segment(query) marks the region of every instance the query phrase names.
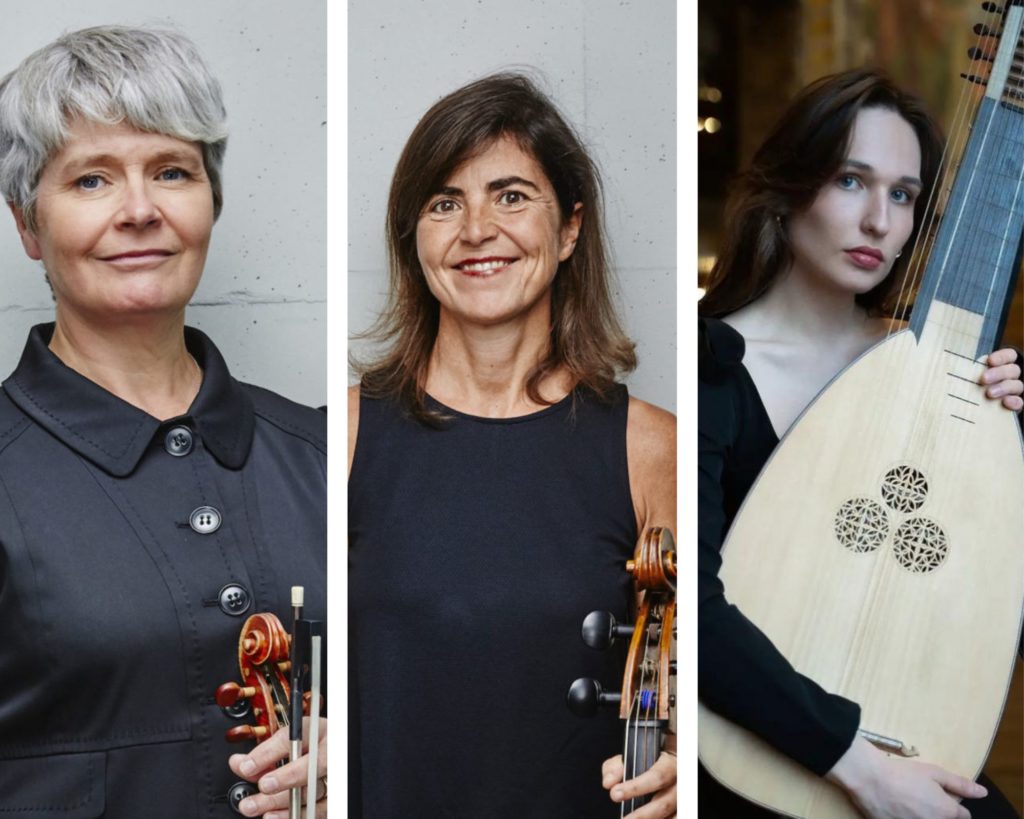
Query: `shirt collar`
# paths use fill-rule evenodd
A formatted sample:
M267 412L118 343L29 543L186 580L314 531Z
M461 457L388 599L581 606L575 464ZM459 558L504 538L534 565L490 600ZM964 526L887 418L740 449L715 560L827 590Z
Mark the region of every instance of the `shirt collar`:
M162 421L127 403L65 365L47 348L55 327L52 323L33 326L16 371L1 385L11 399L24 413L70 448L116 477L124 477L133 471L159 430L182 423L193 428L216 459L231 469L244 465L252 442L255 418L251 399L229 372L221 355L210 339L199 330L188 327L184 329L186 346L203 371L203 381L199 392L185 416Z

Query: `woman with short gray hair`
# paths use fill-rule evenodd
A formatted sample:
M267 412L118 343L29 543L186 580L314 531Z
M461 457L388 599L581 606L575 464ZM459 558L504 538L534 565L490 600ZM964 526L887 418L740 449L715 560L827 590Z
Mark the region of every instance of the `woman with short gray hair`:
M287 737L277 737L230 761L224 733L249 718L245 700L221 709L213 696L219 685L236 677L240 617L255 611L288 612L290 586L304 585L307 616L325 619L326 434L323 414L232 378L217 348L202 332L185 326L185 309L202 275L213 225L222 207L221 170L228 132L220 87L187 37L172 31L108 26L68 33L34 54L0 82L0 190L9 205L27 255L42 263L55 300L55 322L33 327L19 365L0 390L0 686L0 781L5 809L65 818L285 816L289 788L305 781L305 760L274 768L287 753ZM326 769L322 762L316 816L326 816Z

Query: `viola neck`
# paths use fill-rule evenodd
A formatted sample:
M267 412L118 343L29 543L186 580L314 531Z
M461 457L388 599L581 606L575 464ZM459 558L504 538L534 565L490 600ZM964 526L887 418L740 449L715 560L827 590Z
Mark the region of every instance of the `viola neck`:
M655 719L630 720L625 731L624 763L626 780L634 778L651 768L661 753L664 725L663 721ZM627 814L647 803L650 799L650 795L623 802L622 816Z

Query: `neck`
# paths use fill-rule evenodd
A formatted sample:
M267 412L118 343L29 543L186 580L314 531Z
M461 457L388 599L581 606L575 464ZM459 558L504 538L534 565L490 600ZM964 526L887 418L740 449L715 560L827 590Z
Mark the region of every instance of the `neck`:
M58 302L55 331L48 347L64 364L128 403L161 420L184 414L191 405L202 383L202 372L185 347L183 330L184 312L160 321L109 326L84 322L62 310Z
M767 292L751 306L769 321L772 328L783 328L788 336L820 341L842 336L849 332L861 330L867 317L863 308L858 305L852 293L832 287L800 272L791 266L789 270L779 276Z
M543 324L483 327L463 324L442 313L437 338L432 351L425 388L429 394L446 405L463 412L484 417L513 417L533 412L546 406L529 399L525 387L528 375L549 352L549 331L546 318ZM541 396L548 401L557 401L566 395L572 387L567 374L560 372L544 379L540 386Z

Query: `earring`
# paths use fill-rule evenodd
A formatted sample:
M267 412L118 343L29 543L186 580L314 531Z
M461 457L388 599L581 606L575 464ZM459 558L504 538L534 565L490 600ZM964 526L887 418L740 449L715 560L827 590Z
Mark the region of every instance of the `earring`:
M899 259L902 255L902 249L896 254L895 258Z

